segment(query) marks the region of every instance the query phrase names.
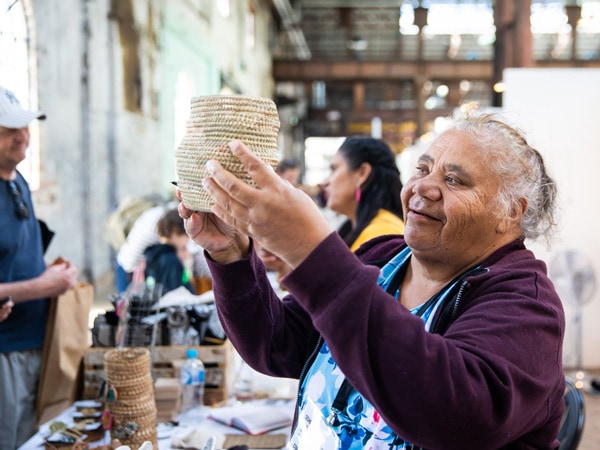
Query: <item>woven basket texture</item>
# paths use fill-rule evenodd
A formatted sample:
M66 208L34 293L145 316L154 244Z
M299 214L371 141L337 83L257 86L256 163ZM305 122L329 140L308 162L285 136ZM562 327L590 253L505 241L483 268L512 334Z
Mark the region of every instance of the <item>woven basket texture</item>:
M205 165L208 160L213 159L218 160L226 170L250 185L255 185L237 158L233 156L227 147L227 143L234 139L238 139L245 143L256 155L266 163L275 168L279 158L278 150L279 116L274 102L270 99L239 95L194 96L191 100L191 109L186 132L175 153L178 184L184 202L188 208L200 211L209 211L214 201L202 185L202 179L207 176Z
M106 404L113 417L113 425L111 429L111 438L120 440L122 444L130 446L132 450L136 450L146 441L150 441L157 450L157 413L151 369L150 353L147 348L136 347L113 349L105 353L104 360L107 382L114 387L117 392L117 398L115 402ZM123 429L133 424L136 428L127 435L123 436Z

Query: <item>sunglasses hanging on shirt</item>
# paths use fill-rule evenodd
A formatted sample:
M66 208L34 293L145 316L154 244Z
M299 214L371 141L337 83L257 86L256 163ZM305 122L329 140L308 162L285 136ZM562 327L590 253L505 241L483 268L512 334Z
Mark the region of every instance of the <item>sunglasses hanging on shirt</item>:
M23 197L23 196L16 182L11 180L7 182L8 189L14 201L16 209L16 213L19 218L23 220L29 218L30 212L29 208Z

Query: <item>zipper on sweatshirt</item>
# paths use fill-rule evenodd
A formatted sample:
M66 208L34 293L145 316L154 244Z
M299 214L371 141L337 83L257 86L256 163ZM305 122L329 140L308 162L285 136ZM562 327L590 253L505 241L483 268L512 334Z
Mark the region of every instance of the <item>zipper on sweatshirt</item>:
M490 271L487 268L475 267L462 275L459 280L459 285L456 294L448 298L444 305L440 306L437 316L434 320L430 328L429 332L443 335L452 322L458 317L462 303L462 297L468 285L468 278L471 276L478 275Z
M465 274L455 299L450 317L450 321L453 321L457 316L460 305L460 301L466 287L468 283L467 278L470 276L478 275L489 271L489 269L487 268L476 267L470 271Z

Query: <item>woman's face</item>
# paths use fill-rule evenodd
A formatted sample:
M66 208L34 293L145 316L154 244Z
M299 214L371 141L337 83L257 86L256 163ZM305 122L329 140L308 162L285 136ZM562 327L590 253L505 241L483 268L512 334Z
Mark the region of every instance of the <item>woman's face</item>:
M405 218L405 239L415 255L437 263L470 265L479 262L499 247L519 237L518 221L521 212L515 213L515 218L506 214L498 218L496 195L501 185L500 177L492 171L486 161L486 152L478 148L470 136L463 131L450 130L439 137L419 159L416 173L404 186L401 195Z
M327 207L333 211L351 218L355 218L357 205L356 198L356 190L362 181L361 175L359 170L352 171L349 167L347 162L342 155L339 150L334 156L330 164L331 173L323 185L325 191L327 202Z

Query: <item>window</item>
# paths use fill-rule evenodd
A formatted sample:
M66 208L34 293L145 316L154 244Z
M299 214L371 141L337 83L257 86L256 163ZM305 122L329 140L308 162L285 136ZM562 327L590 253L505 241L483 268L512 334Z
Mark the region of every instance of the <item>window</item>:
M217 8L222 18L227 18L230 16L230 0L218 0L217 3Z
M33 18L30 1L26 0L17 1L11 0L3 2L0 8L0 84L15 93L24 109L38 109L37 96L32 93L37 92L36 77L36 68L33 64L34 59L29 53L31 48L35 48L33 32ZM39 128L38 121L33 121L30 126L31 136L28 157L19 165L18 169L28 181L32 190L39 190L40 176Z
M178 74L175 88L174 111L174 124L175 136L174 148L177 148L180 144L186 132L186 126L190 112L190 100L195 92L193 79L191 75L188 71L183 71Z
M246 29L245 27L246 34L245 41L247 49L255 49L255 13L253 8L250 4L246 16Z

